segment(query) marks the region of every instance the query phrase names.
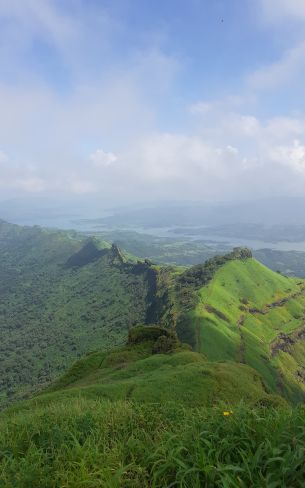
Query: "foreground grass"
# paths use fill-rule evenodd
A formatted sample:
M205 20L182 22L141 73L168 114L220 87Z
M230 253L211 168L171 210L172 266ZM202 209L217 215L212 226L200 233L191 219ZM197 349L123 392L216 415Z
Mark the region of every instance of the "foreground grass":
M56 402L44 407L25 407L19 411L3 413L0 419L0 486L18 488L93 487L113 488L176 487L192 488L201 487L305 487L305 411L304 407L293 409L251 409L241 405L226 417L221 407L210 409L192 409L173 404L158 405L136 404L120 401L73 399L65 402Z

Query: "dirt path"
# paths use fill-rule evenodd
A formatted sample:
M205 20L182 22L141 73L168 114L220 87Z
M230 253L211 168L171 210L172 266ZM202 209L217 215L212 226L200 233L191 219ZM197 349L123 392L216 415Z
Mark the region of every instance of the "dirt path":
M243 332L242 327L245 321L246 317L246 315L242 314L239 318L237 322L237 327L239 331L240 337L240 344L238 354L238 362L245 364L246 363L245 356L245 340Z

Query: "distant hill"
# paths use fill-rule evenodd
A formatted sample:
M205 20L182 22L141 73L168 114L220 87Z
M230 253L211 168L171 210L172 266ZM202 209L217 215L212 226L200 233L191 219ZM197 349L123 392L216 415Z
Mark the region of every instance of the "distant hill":
M116 231L96 231L95 233L100 238L109 241L117 243L120 247L141 258L150 258L154 263L187 266L199 264L216 255L226 254L234 247L227 242L218 243L204 240L204 233L201 239L189 239L184 236L174 238L172 237L163 237L125 230L120 230ZM305 278L305 252L297 251L281 251L264 247L253 251L253 256L258 260L274 271L281 271L283 274Z
M305 209L305 198L289 198L281 197L267 199L214 202L163 202L158 205L146 203L113 209L110 215L92 219L80 219L85 223L99 224L113 228L126 227L156 228L178 226L186 227L191 226L209 226L233 224L263 224L268 226L288 224L305 225L304 213Z

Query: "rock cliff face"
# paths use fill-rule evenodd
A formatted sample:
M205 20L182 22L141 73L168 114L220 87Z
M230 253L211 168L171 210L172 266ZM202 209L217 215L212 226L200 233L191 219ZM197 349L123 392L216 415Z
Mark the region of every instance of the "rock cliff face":
M110 259L112 264L124 264L125 260L122 252L118 246L116 245L118 244L113 243L109 252Z

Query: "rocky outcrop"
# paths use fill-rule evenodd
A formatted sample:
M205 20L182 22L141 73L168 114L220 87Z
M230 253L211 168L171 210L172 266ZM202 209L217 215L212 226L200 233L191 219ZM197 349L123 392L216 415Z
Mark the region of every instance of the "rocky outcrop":
M121 250L118 246L117 244L113 243L109 252L109 254L110 260L112 264L118 264L120 265L124 263L125 261L123 254Z
M275 356L280 351L290 353L292 346L300 340L305 340L305 324L302 327L295 331L289 334L280 333L277 338L277 339L272 342L270 346L271 352L271 356Z

